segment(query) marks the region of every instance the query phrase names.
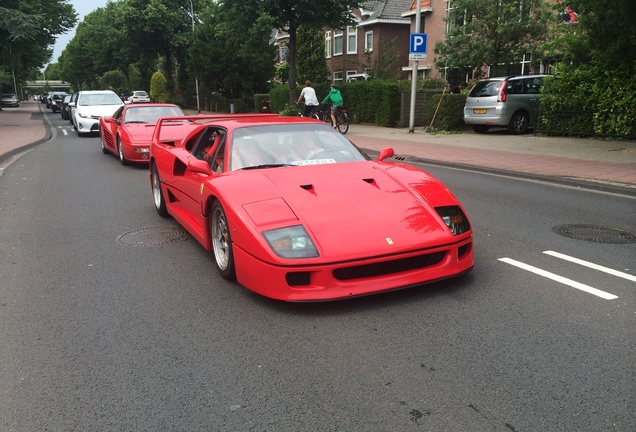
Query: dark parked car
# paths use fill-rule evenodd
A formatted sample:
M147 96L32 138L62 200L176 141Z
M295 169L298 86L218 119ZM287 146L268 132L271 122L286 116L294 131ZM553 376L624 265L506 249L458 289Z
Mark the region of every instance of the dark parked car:
M67 94L62 101L60 105L61 118L66 120L70 119L68 103L70 102L72 95L73 94Z
M54 112L58 112L61 111L61 105L64 98L67 94L64 92L53 92L51 95L49 104L46 106L49 108Z

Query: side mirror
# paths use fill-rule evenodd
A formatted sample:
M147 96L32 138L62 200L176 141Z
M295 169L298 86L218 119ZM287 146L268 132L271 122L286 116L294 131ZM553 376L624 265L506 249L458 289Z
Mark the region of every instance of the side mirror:
M69 101L68 106L72 107L76 107L76 102L70 102Z
M115 124L119 124L119 121L117 120L113 117L104 117L104 122L106 123L110 123L110 124L114 123Z
M379 154L377 159L378 161L382 161L393 156L394 156L394 152L393 148L389 147L382 149Z
M193 172L202 174L207 175L211 175L212 173L210 166L207 162L202 160L196 159L190 159L188 163L188 169Z

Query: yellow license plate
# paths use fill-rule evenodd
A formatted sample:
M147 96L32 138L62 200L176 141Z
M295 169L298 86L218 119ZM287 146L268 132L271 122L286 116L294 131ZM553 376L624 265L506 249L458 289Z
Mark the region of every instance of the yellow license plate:
M474 109L474 114L486 114L487 110L485 109Z

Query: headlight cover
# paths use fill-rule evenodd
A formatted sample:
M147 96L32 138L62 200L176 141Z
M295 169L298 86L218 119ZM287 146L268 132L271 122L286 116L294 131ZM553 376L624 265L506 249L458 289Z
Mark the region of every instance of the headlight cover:
M272 249L278 256L285 258L314 258L319 256L318 252L306 230L302 225L293 226L262 232L265 238Z
M453 234L454 235L459 235L466 232L470 230L470 225L467 218L459 206L444 206L434 208Z

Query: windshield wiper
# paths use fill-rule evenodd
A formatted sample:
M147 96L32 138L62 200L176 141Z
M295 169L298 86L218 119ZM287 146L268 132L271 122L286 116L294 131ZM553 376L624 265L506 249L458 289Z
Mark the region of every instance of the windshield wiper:
M253 166L251 166L240 168L240 170L263 169L269 168L284 167L291 166L295 166L297 165L286 163L278 163L276 164L264 164Z

